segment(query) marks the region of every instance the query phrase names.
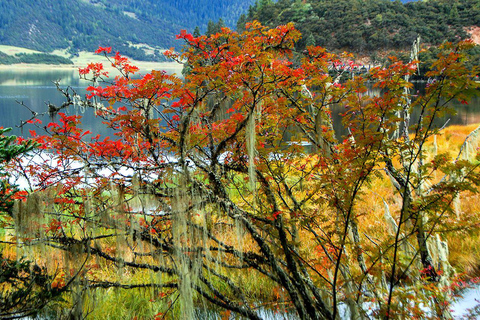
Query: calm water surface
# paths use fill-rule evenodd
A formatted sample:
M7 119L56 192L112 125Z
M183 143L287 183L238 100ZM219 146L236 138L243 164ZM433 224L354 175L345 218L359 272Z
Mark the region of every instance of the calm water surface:
M16 70L0 70L0 127L13 127L13 134L27 136L29 135L29 130L34 128L28 125L24 127L23 131L18 127L22 120L27 120L33 115L28 109L20 105L18 102L22 102L34 111L40 113L47 111L47 104L52 103L59 106L64 100L62 96L57 90L52 81L59 80L62 87L71 86L76 92L82 96L86 93L85 89L90 83L79 79L77 69L67 70L52 69L50 70L27 69L23 70ZM458 124L466 125L464 124L480 123L480 98L476 97L469 105L465 105L455 102L453 104L457 110L457 116L448 116L442 119L437 120L436 125L440 127L448 120L449 125ZM106 135L108 133L99 119L94 116L92 112L84 112L82 121L84 130L89 130L96 134ZM334 121L337 132L343 132L338 116ZM66 111L72 114L81 114L80 110L72 110ZM50 121L48 116L41 119L45 125ZM418 87L421 90L422 83ZM342 112L345 110L340 110L337 112Z
M35 112L42 113L46 111L48 102L60 106L64 101L63 97L57 90L53 82L59 80L62 86L70 86L81 95L85 94L85 89L89 83L79 79L77 70L74 69L70 70L0 70L0 126L13 128L12 132L17 135L29 136L28 130L34 127L26 125L22 131L19 127L22 120L29 120L32 116L32 112L19 103L23 103ZM90 130L94 129L93 123L95 123L93 114L86 112L85 115L84 126ZM40 119L46 124L50 121L49 117L44 117ZM101 126L97 126L97 131Z

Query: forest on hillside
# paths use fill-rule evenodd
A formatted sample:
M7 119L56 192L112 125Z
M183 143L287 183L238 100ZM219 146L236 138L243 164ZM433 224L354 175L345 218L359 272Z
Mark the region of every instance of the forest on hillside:
M468 27L480 25L480 0L440 0L418 1L362 0L277 0L237 0L233 1L217 0L172 1L136 0L83 0L46 2L38 0L0 1L0 44L12 45L47 52L57 49L69 48L72 57L80 51L94 51L100 46L110 46L135 60L163 60L162 49L181 48L182 44L175 36L183 29L192 32L211 33L212 22L243 31L246 22L257 20L267 26L276 26L292 21L304 36L297 44L298 51L309 45L319 45L331 50L347 51L375 57L376 54L408 49L417 35L421 36L423 44L437 45L444 41L454 41L468 37ZM143 44L148 51L131 44Z
M266 25L273 26L294 22L296 27L302 32L303 37L297 44L297 48L302 50L309 45L318 45L323 46L330 50L344 50L357 53L371 53L376 51L403 50L411 47L413 41L420 35L423 43L430 45L437 45L445 41L455 41L468 38L467 27L480 25L480 0L441 0L419 1L404 3L399 1L379 0L314 0L297 1L293 0L280 0L276 2L269 0L259 0L249 10L247 14L241 16L237 28L243 30L245 23L250 21L257 20Z
M48 2L37 0L2 0L0 4L0 44L17 46L47 52L57 49L70 48L70 52L73 56L79 51L94 51L100 46L110 46L128 56L138 60L160 60L164 58L160 50L174 47L178 49L183 45L175 37L183 28L192 33L197 25L203 31L207 29L208 20L218 21L221 17L226 26L234 27L241 13L246 11L254 0L237 0L233 1L217 0L210 1L202 0L188 1L118 0L114 1L100 0L77 0L71 1L63 0ZM145 44L153 48L152 54L146 54L143 50L130 45L131 44Z

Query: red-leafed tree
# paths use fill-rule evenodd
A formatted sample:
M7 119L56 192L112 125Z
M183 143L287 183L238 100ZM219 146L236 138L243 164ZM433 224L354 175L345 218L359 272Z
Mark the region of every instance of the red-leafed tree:
M252 22L241 35L228 29L210 36L195 37L184 32L178 36L187 42L183 54L168 53L169 57L185 65L184 79L156 70L136 78L131 75L139 70L118 54L108 59L122 74L111 79L99 63L80 70L81 77L93 81L85 100L65 89L66 106L91 107L112 131L111 137L96 136L79 128L80 117L59 112L59 121L42 128L47 132L32 138L41 144L39 154L18 166L29 179L41 205L30 208L17 204L15 215L36 217L42 223L25 229L23 237L36 239L43 245L75 255L63 263L66 278L77 273L79 288L131 288L151 287L182 305L183 319L193 319L196 306L214 306L257 320L259 303L281 307L303 319L334 319L346 313L354 320L369 317L398 318L422 314L421 304L431 309L431 317L448 317L448 283L454 275L445 255L442 227L456 219L453 203L461 191L476 192L479 181L477 162L466 159L450 159L448 154L435 155L427 141L439 132L433 121L452 110L451 100L468 100L479 85L472 80L476 71L465 68L467 42L444 46L428 77L432 80L423 94L412 93L408 77L416 72L417 60L407 64L395 60L386 68L374 68L367 74L350 77L348 56L337 56L315 46L293 57L292 48L301 35L291 24L270 29ZM101 278L92 261L97 261L108 270L118 269L121 275ZM341 125L333 122L332 107L343 107ZM137 272L160 275L144 277L142 283L123 275ZM387 186L391 193L374 196L379 186ZM100 48L107 58L111 49Z

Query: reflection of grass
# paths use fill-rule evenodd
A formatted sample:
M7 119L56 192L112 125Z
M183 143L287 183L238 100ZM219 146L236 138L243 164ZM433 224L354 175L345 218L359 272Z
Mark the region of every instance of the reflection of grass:
M131 289L129 290L112 288L107 290L103 289L91 290L85 302L84 307L85 310L92 309L92 313L88 316L92 319L153 319L158 315L161 317L160 313L168 308L173 302L176 297L176 294L161 299L159 292L150 288L144 289ZM179 315L178 310L174 310L170 315L170 320L172 314ZM173 308L178 309L175 305Z

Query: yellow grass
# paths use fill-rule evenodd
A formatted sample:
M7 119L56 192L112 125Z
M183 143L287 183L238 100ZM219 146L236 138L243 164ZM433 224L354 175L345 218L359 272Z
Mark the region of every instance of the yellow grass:
M457 218L445 218L446 222L441 238L448 241L449 251L449 260L458 273L463 273L468 277L475 277L480 276L480 195L463 192L459 198L459 212ZM376 184L368 189L362 203L357 207L360 215L359 226L368 226L367 233L379 238L385 232L384 205L382 199L386 200L390 208L392 215L400 210L398 197L392 194L393 189L387 178L382 181L375 180ZM465 126L450 126L441 131L436 137L436 146L438 154L446 153L454 160L458 155L460 147L471 132L477 128L479 123ZM426 149L428 153L427 160L432 157L434 148L433 143L435 138L431 137L427 142ZM438 173L434 180L440 179L443 175ZM473 151L469 159L473 160Z
M460 210L457 220L450 218L440 238L448 240L450 254L449 259L458 273L464 273L469 277L480 276L480 230L478 226L480 222L480 196L465 193L460 196L461 203ZM387 224L384 217L385 210L384 199L388 205L393 217L400 209L400 201L387 177L383 179L377 179L365 188L365 194L355 208L355 212L362 235L367 234L374 240L379 242L390 237ZM104 292L97 291L95 300L106 307L94 309L92 318L111 318L141 316L149 318L159 311L164 310L166 301L152 301L152 289L131 291L111 290ZM285 298L279 289L255 273L246 273L242 271L232 271L229 276L251 290L252 295L260 301L283 301ZM111 263L101 262L95 266L95 259L91 259L88 263L91 269L87 277L116 281L122 279L124 283L139 283L151 280L151 273L125 268L122 274L117 273L115 268ZM450 126L437 135L436 141L438 153L448 153L453 157L457 156L459 148L467 136L477 125L468 126ZM318 272L328 276L324 265L315 248L316 244L310 234L301 232L299 244L303 256L308 257L310 263L316 267ZM64 264L64 256L52 250L41 257L47 257L49 270L55 270ZM217 235L219 239L235 246L239 240L237 235L228 228ZM241 240L244 247L255 250L255 246L251 239L246 238ZM116 308L116 301L126 301L133 304L128 308ZM17 253L13 247L9 247L3 252L12 258ZM115 251L115 244L104 241L100 244L104 248L111 246ZM375 245L366 243L364 249L375 252ZM427 150L433 152L433 138L428 141ZM465 229L464 225L460 231L456 228L466 222L470 223ZM85 304L94 303L93 298L88 298ZM322 208L321 212L328 215L328 208ZM144 258L144 262L151 262L149 258ZM140 314L134 314L140 310L145 310ZM382 268L378 262L378 271Z

